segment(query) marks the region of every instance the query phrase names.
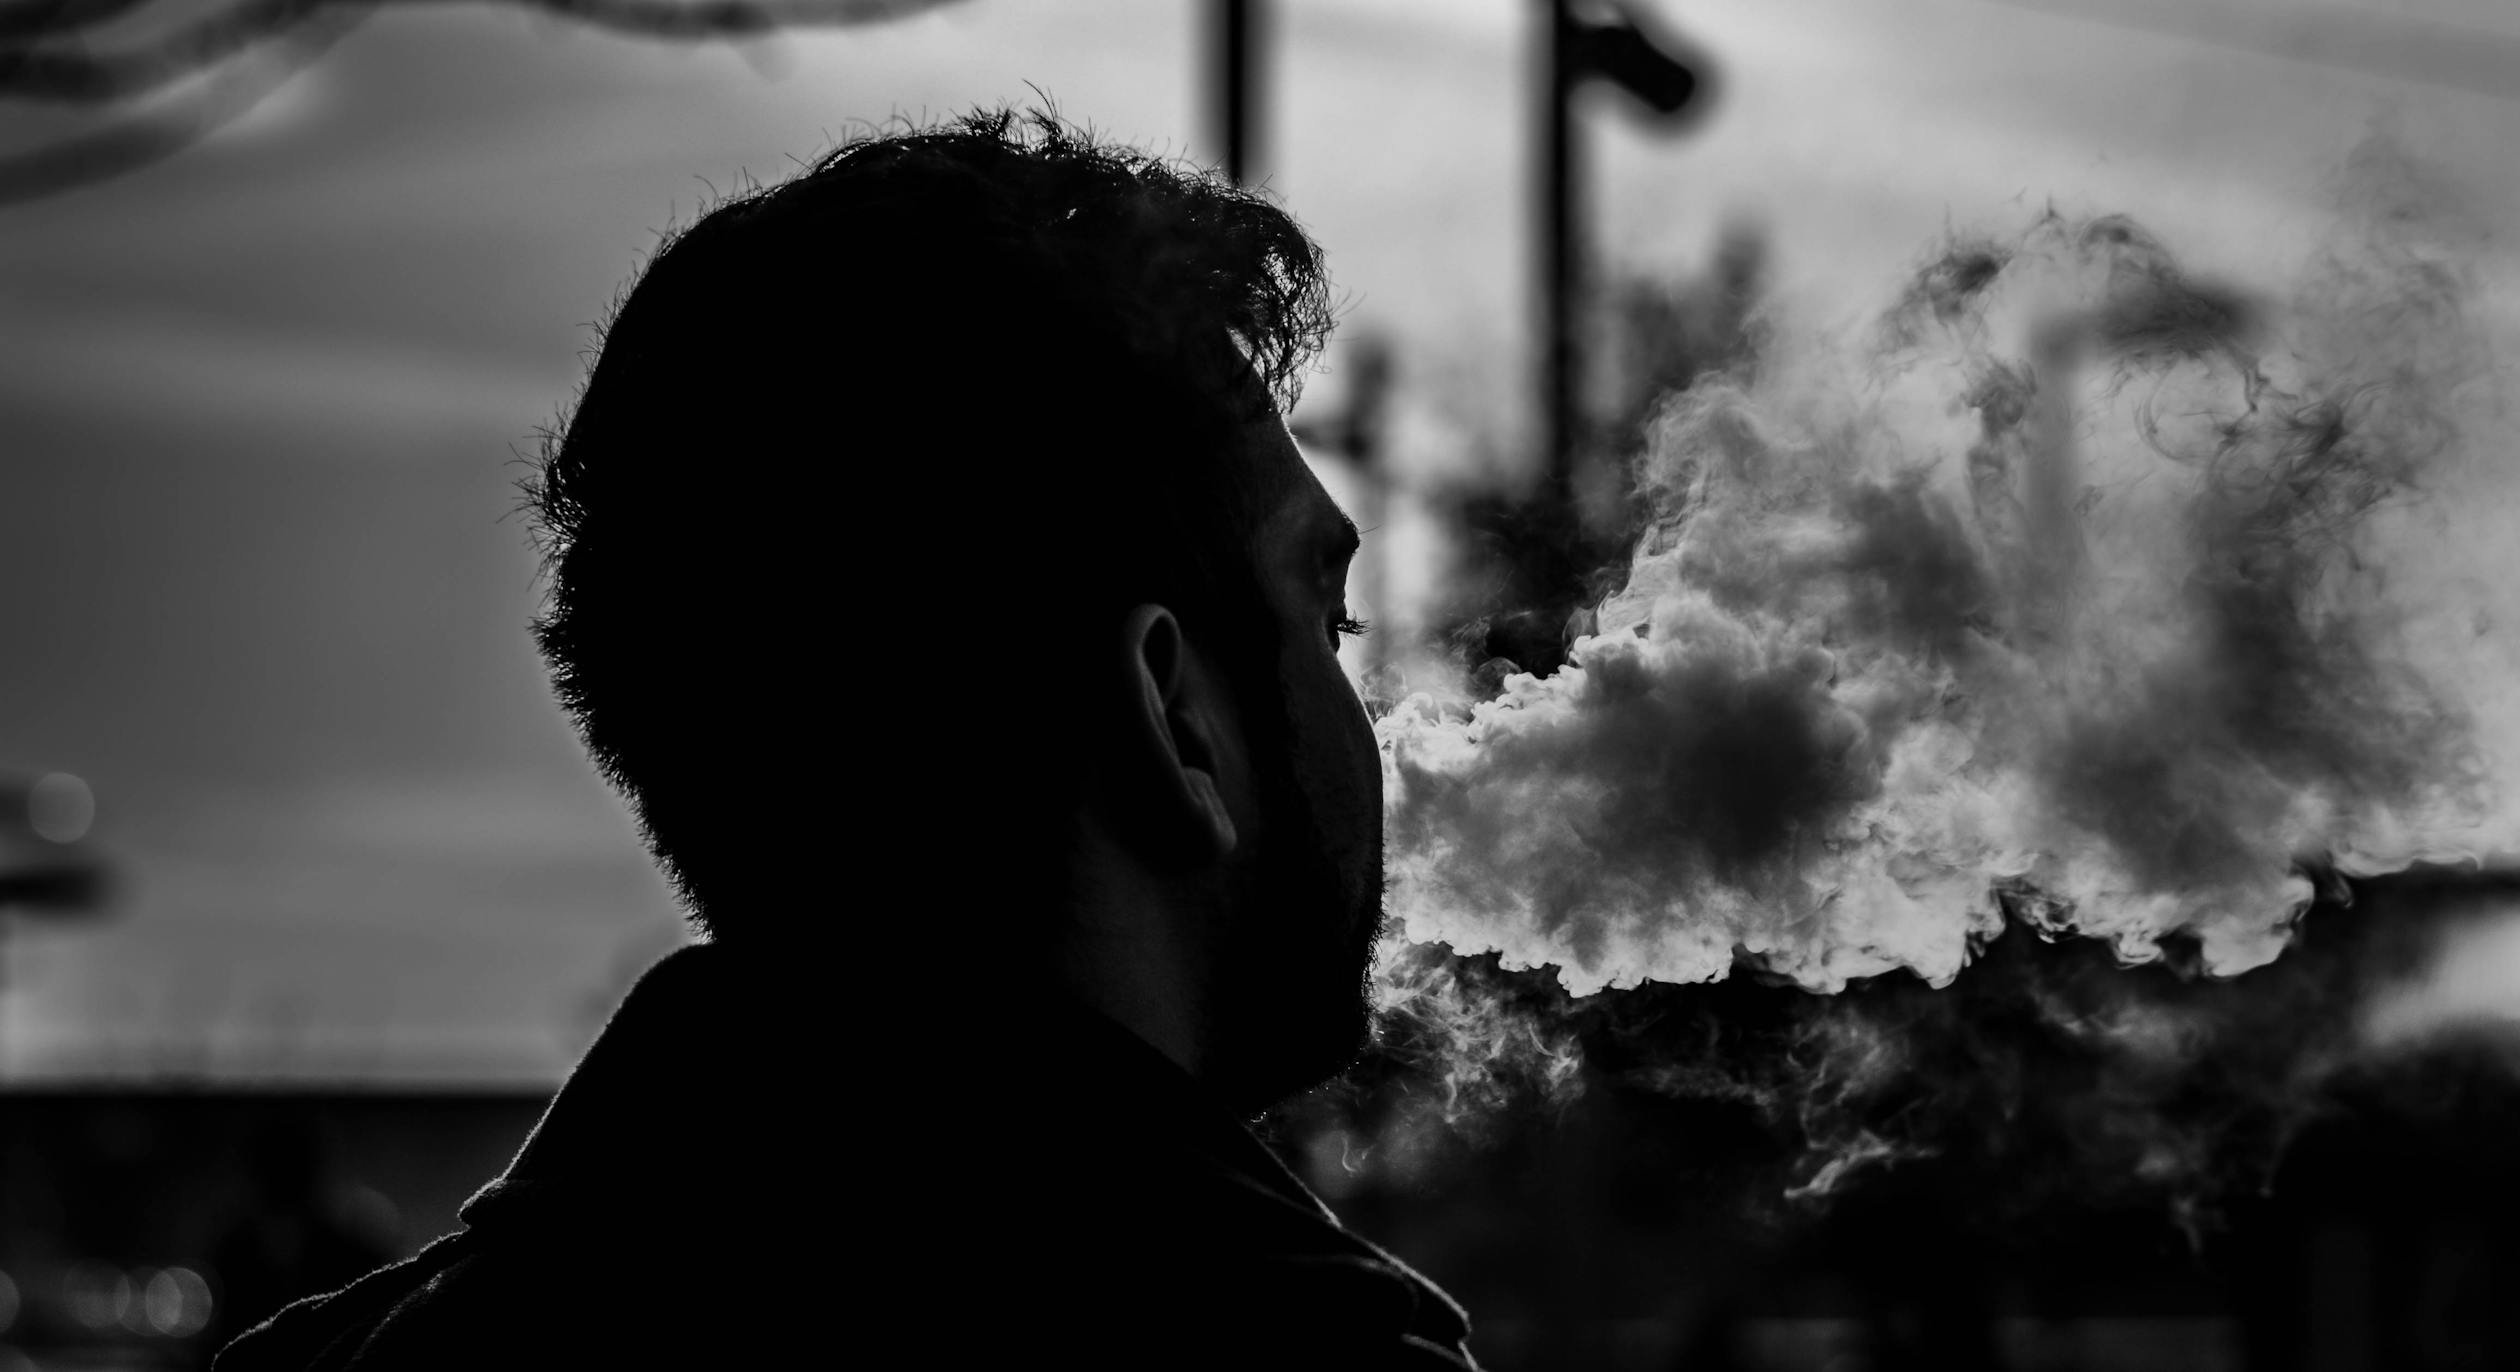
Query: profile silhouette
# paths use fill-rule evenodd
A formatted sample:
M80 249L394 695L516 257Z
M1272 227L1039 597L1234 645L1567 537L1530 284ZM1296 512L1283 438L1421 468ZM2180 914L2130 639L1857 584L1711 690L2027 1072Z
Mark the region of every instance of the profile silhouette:
M1354 531L1301 460L1281 417L1332 324L1321 252L1282 209L1217 177L1102 142L1051 115L997 111L852 142L787 181L720 205L662 248L614 314L575 414L548 443L527 495L548 560L549 602L534 628L564 706L705 936L643 977L508 1170L463 1209L464 1231L235 1342L221 1368L647 1364L872 1351L915 1365L1469 1366L1464 1318L1431 1284L1341 1226L1239 1121L1343 1069L1365 1040L1367 963L1381 922L1380 767L1362 707L1336 659Z

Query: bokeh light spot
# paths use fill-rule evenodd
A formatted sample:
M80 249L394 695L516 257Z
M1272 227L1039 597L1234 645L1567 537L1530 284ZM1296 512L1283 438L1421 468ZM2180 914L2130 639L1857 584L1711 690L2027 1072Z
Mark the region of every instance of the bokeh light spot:
M74 1265L63 1279L63 1302L73 1320L90 1331L102 1331L121 1325L133 1301L132 1285L127 1275L107 1265L88 1262Z
M44 839L63 844L75 842L86 835L94 820L95 802L92 790L82 778L66 773L50 773L39 779L28 793L27 814L29 826Z
M143 1289L142 1302L148 1325L158 1333L171 1337L187 1337L198 1332L208 1324L212 1307L212 1297L206 1280L188 1267L175 1266L160 1270L151 1276Z

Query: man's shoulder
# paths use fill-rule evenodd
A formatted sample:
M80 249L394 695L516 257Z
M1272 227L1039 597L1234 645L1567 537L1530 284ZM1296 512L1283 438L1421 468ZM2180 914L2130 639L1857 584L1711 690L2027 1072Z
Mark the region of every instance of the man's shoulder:
M441 1298L449 1277L475 1259L463 1234L442 1238L411 1258L382 1267L343 1288L294 1302L224 1346L215 1357L212 1372L365 1372L386 1365L369 1356L371 1347L387 1325L428 1314Z
M639 1270L639 1249L624 1235L604 1242L566 1243L546 1234L468 1230L438 1240L413 1259L387 1266L336 1292L299 1301L235 1340L218 1354L212 1372L405 1372L418 1369L572 1366L638 1347L653 1353L699 1332L663 1309L661 1283Z
M840 1116L765 1058L741 1011L749 984L686 949L642 981L551 1106L509 1170L459 1211L467 1230L337 1292L291 1307L223 1351L215 1372L399 1372L406 1368L651 1364L675 1359L728 1364L738 1349L819 1350L876 1335L936 1350L939 1365L1068 1359L1105 1367L1467 1366L1461 1312L1429 1282L1349 1231L1237 1120L1206 1101L1186 1075L1114 1026L1046 1026L1038 1050L1060 1076L985 1096L941 1087ZM912 1144L844 1163L853 1143L880 1136Z

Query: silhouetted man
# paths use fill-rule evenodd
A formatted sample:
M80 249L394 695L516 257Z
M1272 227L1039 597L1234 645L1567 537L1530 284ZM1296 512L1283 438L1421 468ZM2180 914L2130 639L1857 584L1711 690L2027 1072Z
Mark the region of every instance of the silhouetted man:
M530 488L549 560L550 603L535 627L564 704L709 940L668 957L635 988L509 1169L465 1207L462 1233L246 1335L222 1355L222 1370L864 1362L890 1366L1464 1367L1463 1317L1432 1285L1345 1230L1237 1121L1344 1068L1365 1036L1365 971L1380 918L1379 769L1366 719L1335 658L1354 531L1306 469L1280 416L1331 324L1318 249L1258 195L1094 141L1049 119L993 114L846 147L796 179L723 205L662 249L614 317L578 408Z

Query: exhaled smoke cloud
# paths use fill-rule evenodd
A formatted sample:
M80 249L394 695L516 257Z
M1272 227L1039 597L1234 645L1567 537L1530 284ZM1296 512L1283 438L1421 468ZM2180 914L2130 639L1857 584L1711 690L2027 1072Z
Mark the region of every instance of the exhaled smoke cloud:
M2101 940L2126 963L2158 959L2165 939L2194 941L2205 971L2232 975L2274 959L2311 895L2304 860L2359 874L2520 846L2501 783L2515 775L2506 579L2488 575L2510 512L2497 434L2479 422L2486 376L2457 265L2388 215L2363 217L2288 301L2252 301L2199 279L2132 221L2047 215L2010 240L1955 242L1919 270L1875 329L1850 342L1774 329L1755 366L1672 397L1653 426L1636 474L1650 529L1565 669L1472 705L1416 697L1382 720L1393 909L1409 939L1554 970L1569 992L1718 979L1743 966L1822 991L1900 968L1945 985L2010 921Z

